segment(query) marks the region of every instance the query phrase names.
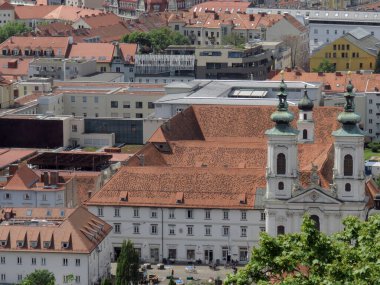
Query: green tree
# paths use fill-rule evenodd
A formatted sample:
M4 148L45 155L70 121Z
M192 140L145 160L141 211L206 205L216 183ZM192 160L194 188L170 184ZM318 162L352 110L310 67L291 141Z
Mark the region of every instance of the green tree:
M130 34L122 36L121 42L130 43L135 43L139 44L141 53L152 53L150 52L160 53L164 51L169 45L182 45L189 44L188 38L177 32L173 31L166 27L164 28L154 29L148 32L133 32Z
M169 281L168 285L176 285L176 283L173 278L173 277L172 275Z
M355 217L349 217L344 220L344 231L328 236L318 231L309 216L305 216L303 222L300 233L293 233L272 237L265 233L261 234L259 246L253 249L250 262L235 275L229 275L224 284L246 285L251 284L270 285L268 284L299 285L344 285L353 284L357 285L372 284L380 284L380 259L379 255L380 249L380 215L370 217L367 222L362 221Z
M21 34L22 33L30 31L30 30L24 23L14 22L7 22L7 23L0 27L0 42L2 42L12 36Z
M21 284L24 285L42 285L40 284L49 285L54 285L55 283L55 278L53 274L47 270L35 270L34 272L27 275L23 280Z
M334 64L330 63L327 59L323 59L321 63L319 64L318 68L314 68L313 71L313 72L317 72L332 73L336 71Z
M112 285L111 281L107 278L103 278L101 282L101 285Z
M226 45L241 46L245 44L246 42L245 38L235 33L231 33L231 34L223 36L221 41L222 43L222 45Z
M119 257L117 261L116 278L116 285L123 285L138 284L139 278L139 259L138 255L133 246L133 244L129 239L127 243L124 239Z
M379 74L380 72L380 50L377 55L377 56L374 72L375 74Z

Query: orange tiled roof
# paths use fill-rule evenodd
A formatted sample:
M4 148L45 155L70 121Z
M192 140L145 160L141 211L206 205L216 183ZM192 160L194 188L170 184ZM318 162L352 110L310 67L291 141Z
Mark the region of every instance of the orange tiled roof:
M257 188L266 188L265 170L267 159L267 149L265 131L273 127L270 116L276 107L270 106L203 106L199 105L188 108L171 119L154 134L147 145L128 161L128 165L123 167L103 188L88 201L89 204L106 204L152 206L189 207L240 208L253 207ZM306 186L310 181L311 163L317 165L322 186L328 188L332 178L333 153L331 132L339 127L336 118L341 109L333 107L314 107L315 141L310 144L300 144L298 154L301 185ZM178 204L175 198L178 192L184 193L184 203ZM241 195L247 195L247 204L239 203ZM299 109L292 107L291 109L297 119ZM119 199L128 195L128 201ZM143 167L141 160L142 154L144 158ZM296 127L295 120L292 125Z
M33 149L0 149L0 169L9 166L9 165L26 159L37 153L37 151Z
M10 50L17 49L21 50L24 54L24 49L34 50L38 49L44 51L48 49L52 49L54 51L54 55L64 57L68 49L69 45L69 37L30 37L16 36L12 36L0 44L0 50L6 49Z
M34 59L30 58L18 58L4 57L0 57L0 74L4 76L13 76L18 77L27 76L28 74L29 63ZM16 61L17 65L9 65L10 62L14 61L12 62Z
M42 225L29 226L23 225L0 225L0 240L7 241L6 245L0 247L1 252L10 251L23 251L42 252L91 253L111 231L112 227L105 222L89 212L83 206L76 208L62 223L53 223ZM24 241L23 246L19 246L17 241ZM32 241L37 241L36 247L32 247ZM64 248L62 243L68 243L68 247ZM49 242L47 247L43 246L45 242Z
M104 62L109 63L112 61L115 48L113 44L109 43L76 43L78 44L73 44L69 55L70 58L77 58L94 59L98 62Z
M306 82L322 82L324 85L325 91L328 95L328 93L340 93L345 92L345 88L348 82L349 78L346 74L343 74L339 72L335 73L324 73L308 72L286 71L284 74L284 79L292 81L293 80L298 80ZM360 74L352 73L350 76L357 92L376 92L376 89L380 91L380 74ZM281 75L277 74L270 80L276 81L281 80Z
M232 24L234 27L234 29L252 30L257 29L262 26L270 27L285 17L283 15L275 14L257 14L249 15L244 13L228 12L223 11L221 12L209 12L205 13L193 12L185 12L174 14L172 14L168 21L171 22L180 22L185 23L186 26L196 27L211 28L220 28L220 25L225 24Z
M112 13L99 13L101 14L91 15L84 15L86 16L79 18L82 20L88 25L92 28L96 28L118 24L121 20L121 18L116 15Z
M137 52L137 48L138 48L137 44L129 43L120 43L119 46L121 52L125 61L130 63L134 63L134 59Z
M15 8L14 6L7 1L3 1L3 2L0 6L0 10L14 10Z

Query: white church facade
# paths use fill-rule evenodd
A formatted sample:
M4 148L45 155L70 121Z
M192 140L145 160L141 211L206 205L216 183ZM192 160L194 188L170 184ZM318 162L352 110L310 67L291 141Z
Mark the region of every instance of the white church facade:
M108 183L87 202L88 209L114 227L110 237L116 256L124 239L131 239L142 260L152 262L176 262L225 263L234 260L244 263L248 261L250 251L259 241L260 232L265 231L272 235L300 231L303 214L308 213L321 231L330 234L343 229L342 220L351 215L366 219L379 191L371 178L364 176L364 135L357 125L361 118L355 113L353 85L349 84L345 96L347 102L344 110L339 108L314 106L306 91L297 108L288 107L286 85L282 80L278 93L279 103L276 110L273 106L193 106L181 112L159 128L142 150L129 160Z

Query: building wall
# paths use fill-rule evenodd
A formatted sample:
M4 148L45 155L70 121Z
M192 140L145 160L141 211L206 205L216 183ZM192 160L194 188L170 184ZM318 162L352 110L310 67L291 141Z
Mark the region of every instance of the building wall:
M5 84L0 86L0 109L8 108L14 104L14 97L12 84Z
M366 51L360 48L343 38L340 38L335 41L325 46L311 55L310 58L310 69L316 69L323 60L326 59L331 63L336 64L336 71L349 71L370 70L374 69L376 60L376 56L372 55Z
M15 19L15 14L14 9L9 9L11 10L0 10L0 26L2 26L9 22L14 21Z
M158 119L156 118L152 119L148 118L150 119L144 119L143 122L143 143L145 144L159 127L165 122L168 120L162 119Z
M230 257L235 260L239 260L240 248L246 249L249 255L252 246L257 244L260 232L265 230L265 217L262 216L260 210L246 210L246 220L242 220L241 210L228 210L228 219L224 219L224 214L222 209L211 209L210 215L210 219L206 219L205 213L205 209L192 209L193 218L187 219L187 209L176 208L174 211L174 218L169 218L169 208L151 208L139 207L139 217L134 217L134 208L125 206L117 208L121 217L115 216L115 208L108 206L101 207L103 211L102 219L113 225L114 231L109 235L114 248L120 248L121 244L124 239L129 239L133 241L135 247L141 249L141 257L142 261L157 262L163 258L168 259L169 255L169 249L177 249L176 261L194 261L199 259L206 264L205 250L213 250L213 261L220 260L221 264L225 262L222 255L222 247L229 249ZM158 260L151 257L151 249L155 248L159 249ZM98 207L90 206L89 211L98 216ZM187 250L195 250L194 258L188 258L187 254ZM157 233L152 235L151 231L152 225L157 225ZM223 227L229 227L229 234L224 236L223 232ZM211 226L210 235L206 235L206 226ZM115 232L115 225L120 225L120 233ZM246 236L242 235L241 227L245 227L246 231ZM245 264L247 256L244 255L240 261ZM188 234L188 226L192 226L192 234ZM134 233L136 225L139 227L139 233ZM174 234L170 234L169 229L174 227ZM152 212L156 212L156 218L152 218Z
M0 193L1 196L0 203L2 207L33 207L31 208L40 207L65 207L65 190L53 190L45 189L40 191L28 190L23 191L17 190L18 191L3 189ZM7 198L7 194L11 195ZM28 198L25 196L28 195Z
M18 284L21 280L18 278L24 278L29 274L38 269L46 269L53 273L56 279L55 285L64 285L64 276L72 274L74 275L74 280L73 284L90 285L94 284L97 279L108 274L110 270L111 243L107 236L90 254L80 253L50 252L4 251L0 252L0 257L5 257L5 264L1 264L0 269L0 274L5 274L5 284ZM63 266L63 258L67 259L67 266ZM17 263L17 257L21 257L21 264ZM32 264L32 258L36 258L36 264ZM76 261L78 258L80 261L78 267ZM41 259L45 259L45 264L44 266Z

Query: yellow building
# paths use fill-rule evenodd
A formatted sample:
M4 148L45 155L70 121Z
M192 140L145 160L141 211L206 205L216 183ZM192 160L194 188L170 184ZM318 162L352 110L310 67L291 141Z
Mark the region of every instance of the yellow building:
M345 71L372 70L374 69L378 51L380 46L376 46L380 41L365 30L361 28L356 28L336 40L321 47L312 54L310 58L310 69L312 70L317 69L322 61L326 59L336 67L336 71Z

